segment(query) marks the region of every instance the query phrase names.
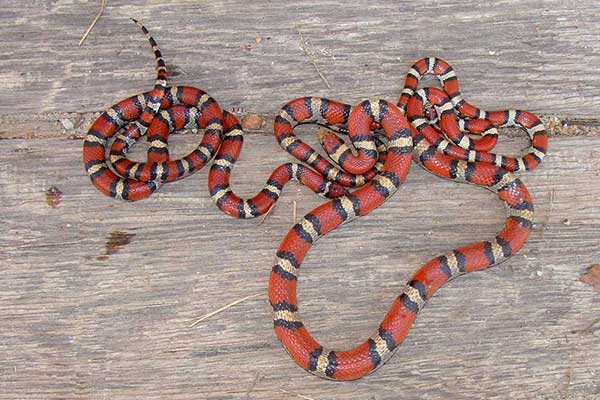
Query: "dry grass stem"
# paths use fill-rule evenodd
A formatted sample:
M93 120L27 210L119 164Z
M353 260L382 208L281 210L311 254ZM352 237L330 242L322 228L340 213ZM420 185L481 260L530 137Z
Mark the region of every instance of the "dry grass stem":
M550 197L549 201L550 205L547 217L546 217L544 222L542 223L541 230L541 236L543 239L544 233L544 231L546 227L549 223L549 221L554 210L555 189L552 189L550 193Z
M276 203L273 203L272 205L267 211L260 219L258 225L262 225L268 217L273 209L275 208Z
M297 204L296 200L293 200L292 203L292 224L295 225L297 221Z
M310 397L299 394L282 389L279 390L283 393L285 393L302 399L309 400L315 400L315 399Z
M555 189L553 189L551 190L550 199L550 208L548 218L549 220L550 216L554 210L554 205Z
M328 81L325 77L321 72L317 65L312 52L308 48L305 41L302 33L298 24L296 24L296 28L300 38L300 44L303 51L308 58L310 63L312 64L316 71L319 76L326 85L328 89L332 89Z
M234 301L216 310L201 317L197 319L189 326L190 328L195 326L207 319L228 309L234 306L247 300L255 298L264 294L262 293L258 293L256 294L250 295Z
M86 39L89 34L96 24L104 12L106 4L106 0L101 0L101 6L100 10L94 19L89 27L84 34L80 40L78 45L81 46Z
M568 372L568 386L571 386L573 383L573 367L569 367Z
M250 395L256 386L256 385L260 379L260 375L257 371L252 382L245 394L244 399L250 399Z
M600 318L599 318L595 320L585 328L578 330L573 330L572 333L587 334L593 334L595 331L600 330Z

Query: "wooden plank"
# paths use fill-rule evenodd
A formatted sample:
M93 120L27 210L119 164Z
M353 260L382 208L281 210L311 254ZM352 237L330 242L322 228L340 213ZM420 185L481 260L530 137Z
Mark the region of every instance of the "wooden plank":
M286 188L282 199L266 222L234 220L222 214L208 199L205 172L166 186L148 200L128 204L104 197L90 184L81 164L81 140L21 139L3 140L0 149L0 213L4 227L0 232L0 399L129 399L133 398L294 399L293 392L315 399L474 399L590 399L599 398L600 336L577 333L600 315L598 294L577 279L589 265L600 261L600 184L600 142L597 137L553 138L548 159L535 171L521 175L537 205L532 237L519 254L496 268L459 278L441 290L427 305L398 353L376 373L355 382L340 384L313 377L298 367L282 349L274 334L265 292L276 246L291 225L291 202L296 199L301 216L322 201L295 183ZM306 325L323 344L344 349L363 340L377 325L413 269L448 249L493 235L502 225L505 213L493 194L475 187L443 181L413 166L405 186L380 209L325 236L308 255L299 281L299 301ZM253 194L276 165L289 159L269 136L251 135L234 172L234 188L242 195ZM264 293L192 328L191 321L234 300L255 293ZM195 135L183 135L173 140L181 153L199 139ZM45 192L53 185L63 193L55 209L46 202ZM520 149L522 140L504 139L503 150Z
M0 139L17 139L24 138L33 139L59 137L70 139L83 139L92 123L102 113L98 112L82 113L64 113L37 114L31 118L24 119L23 115L0 115ZM593 118L581 118L565 115L553 115L540 115L550 136L600 136L600 121ZM264 121L262 127L254 131L246 130L245 135L259 134L271 136L273 131L274 115L259 115ZM517 129L507 129L502 130L502 135L510 137L521 137L524 133ZM250 114L235 112L236 116L241 120L244 116Z
M598 2L593 0L565 1L507 0L493 6L476 1L394 2L379 0L362 0L343 3L324 0L298 3L240 0L191 2L182 0L167 2L134 1L124 5L109 1L105 14L82 48L76 44L98 10L98 1L10 1L4 1L0 18L3 56L0 62L0 116L20 115L22 120L60 118L59 113L99 112L121 99L149 89L154 75L152 56L144 37L127 17L135 17L144 21L155 35L171 68L173 83L199 86L208 91L226 108L272 115L287 101L303 95L318 95L353 102L372 95L394 100L399 96L405 75L412 63L422 56L439 56L448 60L456 69L467 99L486 109L501 109L510 106L552 114L559 113L597 118L600 111L600 75L597 70L600 59L600 31ZM297 27L302 33L319 69L331 84L331 90L326 87L301 48Z
M426 399L599 399L600 337L579 332L600 316L598 294L577 279L589 265L600 262L600 186L596 183L600 164L600 98L598 5L593 1L504 1L491 6L470 0L402 3L362 0L344 3L322 0L305 3L230 0L218 2L113 2L83 47L76 44L97 11L99 2L6 0L0 14L3 56L0 60L0 139L0 181L0 328L0 399L170 398L251 399L295 398ZM537 171L521 175L533 194L537 212L533 235L521 253L494 269L460 278L446 286L430 301L396 356L376 373L353 383L339 384L308 376L286 355L273 333L266 288L275 248L291 225L291 202L296 200L300 216L323 201L292 183L266 223L233 220L216 209L208 198L205 172L166 186L152 198L132 204L105 198L91 186L81 164L81 138L96 115L120 99L150 89L154 73L151 53L138 29L127 18L141 18L155 35L168 61L173 83L206 88L224 107L240 114L257 113L267 118L265 128L250 135L234 176L234 188L242 195L253 195L277 164L288 159L271 138L272 117L285 102L302 95L322 95L351 103L372 95L396 100L410 64L421 56L441 56L455 66L467 99L486 109L519 107L543 114L552 136L589 136L552 139L549 157ZM326 345L341 349L353 346L372 332L412 271L431 258L464 243L493 235L501 227L504 211L492 194L474 187L444 182L414 166L405 185L390 201L370 215L332 232L309 253L300 278L299 295L303 318L313 334ZM264 293L191 328L191 321L232 301L256 293ZM519 152L524 141L508 130L501 149ZM331 88L327 87L302 49L298 29ZM173 138L178 154L193 146L194 134ZM53 202L45 194L53 186L61 193Z

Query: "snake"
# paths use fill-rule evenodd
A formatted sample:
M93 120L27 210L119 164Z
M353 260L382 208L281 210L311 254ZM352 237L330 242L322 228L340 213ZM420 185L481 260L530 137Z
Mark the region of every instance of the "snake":
M319 196L330 199L347 194L348 189L361 186L377 175L383 167L387 154L386 144L378 137L368 138L355 157L348 148L340 152L340 138L328 132L321 132L318 139L328 156L334 161L347 160L348 171L340 169L295 135L287 119L279 118L276 122L277 130L276 139L281 146L300 162L286 162L275 168L260 191L253 197L245 199L237 196L231 187L230 180L233 168L242 150L244 135L240 122L233 114L221 108L215 99L202 90L191 86L168 86L166 65L158 45L145 26L136 20L132 19L143 31L155 54L157 76L154 88L150 91L124 99L101 114L92 124L84 140L83 149L84 166L94 186L103 193L117 199L135 201L147 198L165 183L187 177L212 162L208 178L208 189L212 200L221 211L233 217L247 219L266 214L278 200L285 185L291 181L296 181L310 189ZM329 100L307 97L299 101L318 101L324 115L320 121L294 119L293 108L288 109L291 123L317 124L345 135L351 106ZM169 159L168 136L182 129L203 129L202 140L192 152L176 160ZM149 143L146 162L136 162L127 158L127 154L144 135ZM352 173L352 169L364 172Z
M216 101L201 89L187 86L167 87L167 70L159 47L144 25L132 19L143 31L154 51L157 75L155 86L151 91L127 98L114 105L100 115L92 124L85 138L83 146L83 160L85 168L94 186L104 194L114 198L133 201L145 198L155 192L164 182L184 177L201 168L212 158L221 142L223 113ZM164 125L168 127L167 132L190 125L192 121L195 126L205 129L203 140L191 153L177 160L169 160L166 142L168 135L164 135ZM147 163L129 163L123 156L137 140L147 134L150 141ZM110 159L106 158L111 140ZM121 167L119 175L113 170Z
M521 110L485 111L466 102L461 93L456 73L448 63L440 58L428 57L419 60L410 68L405 80L404 88L398 101L398 106L405 111L411 106L414 112L419 113L425 102L433 105L441 116L441 130L451 138L455 137L454 143L439 136L421 113L420 117L415 117L412 123L419 128L430 143L434 145L442 152L454 158L475 162L482 162L494 164L512 172L516 171L531 170L537 167L547 152L548 136L543 123L537 116L527 111ZM515 127L523 129L527 132L530 142L530 146L526 154L520 157L508 157L485 151L477 151L468 136L460 132L481 121L487 121L495 127ZM431 87L417 90L418 84L426 74L433 74L442 85L442 89ZM460 117L458 125L454 113Z
M371 129L383 128L388 146L388 156L382 170L364 186L352 192L328 201L307 214L290 229L278 248L270 275L268 296L272 309L275 333L290 356L305 370L319 377L334 380L354 380L371 373L389 360L408 334L418 314L438 289L449 281L464 274L489 268L507 259L519 251L528 238L533 224L534 208L530 194L521 180L514 175L513 171L530 170L538 166L546 154L548 139L543 123L535 114L520 110L486 112L467 103L460 93L455 72L445 61L437 58L425 58L416 62L408 73L403 91L396 105L380 100L364 101L353 108L348 121L349 135L364 139L372 135ZM394 300L378 328L364 341L352 349L338 350L326 348L313 338L300 317L297 296L298 275L305 256L318 240L332 230L370 212L392 196L404 179L412 158L427 171L447 180L480 186L495 193L505 206L507 214L503 229L492 238L465 245L433 258L414 272L401 292ZM496 139L497 132L492 128L514 126L524 129L528 133L531 144L526 155L519 157L508 157L486 151ZM442 89L433 88L417 89L419 83L425 74L433 74L441 81ZM296 114L312 115L319 111L305 102L303 107ZM491 139L471 140L465 132L480 134L486 131ZM345 152L349 147L341 143L338 151ZM302 107L296 100L282 109L291 106ZM433 118L427 106L435 108Z
M220 108L217 102L203 90L189 86L167 86L167 68L158 45L143 25L134 19L146 36L155 54L157 77L153 90L126 99L112 106L94 121L84 141L83 152L84 164L93 184L105 195L133 202L148 197L166 183L188 176L212 161L208 182L210 196L219 209L235 218L253 218L268 212L278 199L286 183L295 179L328 201L307 214L291 228L279 246L269 280L269 300L272 307L275 333L288 353L302 368L320 377L337 380L354 380L372 372L388 361L408 333L418 313L441 286L460 275L496 265L518 252L528 238L533 221L533 202L525 186L512 172L532 169L538 166L547 152L547 134L539 117L524 110L484 111L466 102L462 97L454 70L441 58L424 58L417 61L409 71L400 97L396 105L381 99L365 100L354 106L319 97L302 97L287 103L275 118L274 135L280 146L299 161L282 164L274 170L260 192L250 199L239 198L230 187L230 176L243 146L243 129L234 114ZM444 179L481 186L497 194L506 207L507 217L503 229L491 239L465 245L434 258L415 271L373 334L353 349L340 351L324 348L310 334L300 319L296 291L299 271L305 255L318 239L340 226L369 213L389 199L404 181L413 158L422 168ZM529 134L530 146L525 156L512 157L491 153L498 139L497 128L514 126L523 129ZM169 159L168 136L182 129L202 129L204 133L200 144L189 154L177 160ZM330 129L319 134L319 141L328 157L324 157L294 134L294 127L305 123L316 124ZM145 135L149 142L147 161L140 163L127 159L126 154ZM417 88L426 74L437 76L442 88ZM348 135L352 148L333 132Z

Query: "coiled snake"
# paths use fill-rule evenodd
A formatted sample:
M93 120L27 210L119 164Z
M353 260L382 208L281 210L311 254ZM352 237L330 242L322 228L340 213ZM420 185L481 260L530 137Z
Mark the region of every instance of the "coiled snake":
M404 88L397 104L378 99L362 101L354 107L324 98L306 97L293 100L284 106L275 120L274 132L280 146L303 163L287 163L275 169L260 192L251 199L241 199L230 188L231 171L242 149L243 131L234 115L221 109L216 101L201 89L185 86L167 87L165 65L157 45L144 27L138 23L147 36L157 58L157 81L152 91L123 100L103 113L91 126L83 146L84 165L94 185L106 195L127 200L138 200L150 195L164 183L187 176L213 160L209 176L209 192L215 204L229 215L240 218L252 218L267 212L278 199L285 184L294 179L329 200L306 215L289 230L279 247L269 282L269 300L273 309L275 332L287 351L302 368L321 377L339 380L357 379L373 371L387 361L408 333L418 313L439 287L457 276L492 266L515 254L527 240L533 221L533 204L526 187L510 172L534 169L543 159L547 146L547 135L540 119L527 111L515 110L487 112L470 105L462 97L454 70L443 59L425 58L416 62L407 75ZM466 245L434 258L414 272L400 295L396 298L376 331L361 344L350 350L336 351L324 348L312 338L300 319L296 294L299 269L307 252L318 239L335 228L373 210L393 195L404 180L413 157L425 170L446 179L480 185L497 194L507 209L505 226L494 238ZM508 157L491 153L497 139L497 127L518 126L528 133L532 145L523 157ZM182 128L199 128L205 131L202 141L189 155L177 160L169 160L168 135ZM349 136L357 155L333 132L322 132L319 139L332 162L319 154L294 134L294 125L308 122L319 124ZM147 163L136 163L126 158L126 153L145 134L150 142ZM416 89L425 74L434 74L443 87ZM481 138L473 139L468 134L480 134Z
M290 230L280 245L270 278L269 299L273 309L275 331L287 351L301 367L320 377L339 380L357 379L373 371L389 359L408 333L418 313L437 289L450 280L462 274L490 267L515 254L527 240L533 221L533 204L525 185L509 171L532 169L540 163L546 153L547 135L541 121L530 112L515 110L484 112L462 100L454 71L442 59L428 58L418 61L410 70L397 107L381 100L363 102L353 109L348 126L350 137L359 136L364 140L370 135L370 122L383 126L388 142L388 157L382 171L365 186L349 194L325 203L309 213ZM384 202L395 192L407 173L412 153L415 160L428 171L443 178L482 186L496 193L506 206L507 218L504 227L494 238L466 245L434 258L414 272L400 295L396 298L376 331L364 342L350 350L338 351L327 349L314 340L302 322L299 314L296 294L298 273L304 257L315 241L340 225L366 214ZM462 131L474 126L475 133L490 130L487 126L519 126L527 131L531 140L531 147L525 156L518 158L501 156L476 149L477 142L468 140ZM433 88L416 90L420 80L426 73L434 73L440 80L444 90ZM429 122L424 107L425 101L435 108L442 131L455 133L445 137ZM308 109L302 113L311 114L316 110ZM471 119L457 120L457 116ZM404 118L406 112L410 123Z
M374 140L379 154L371 169L363 174L353 174L342 171L304 143L298 148L288 145L291 139L283 134L277 137L281 145L302 162L308 162L316 171L299 163L286 163L275 169L260 192L250 199L242 199L233 192L230 186L231 171L241 151L243 143L243 132L239 122L233 114L222 110L216 101L203 90L187 86L167 87L165 65L159 48L144 26L134 20L145 33L153 49L157 62L157 81L152 91L128 98L114 105L98 117L89 130L83 144L83 159L86 170L94 185L103 193L114 198L134 201L148 197L163 184L188 176L213 160L209 176L209 189L211 197L217 206L226 213L237 218L254 218L267 212L278 199L285 184L291 180L296 180L322 197L335 198L347 193L346 188L360 186L373 177L382 167L386 156L385 145L378 139ZM184 128L205 130L200 144L189 154L177 160L170 160L168 149L168 135ZM346 124L349 112L349 106L332 101L323 103L327 106L327 124ZM142 163L134 162L126 158L126 154L139 139L145 135L149 142L147 162ZM329 137L324 134L323 141Z

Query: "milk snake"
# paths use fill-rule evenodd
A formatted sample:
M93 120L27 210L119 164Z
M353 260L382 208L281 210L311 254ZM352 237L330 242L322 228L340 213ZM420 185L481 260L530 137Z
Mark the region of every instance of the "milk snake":
M385 363L406 337L418 313L436 290L449 280L466 273L491 267L518 252L528 238L533 222L533 203L525 185L510 172L533 169L541 162L546 152L548 138L542 122L534 115L526 111L514 110L487 112L470 105L461 97L455 72L444 60L426 57L414 64L406 78L405 87L396 107L382 100L365 101L354 107L349 119L348 130L351 138L359 136L365 142L372 126L383 127L388 141L388 157L382 171L363 187L351 193L329 201L310 212L291 229L280 244L270 278L269 299L272 306L276 334L291 357L303 368L320 377L338 380L353 380L370 373ZM297 282L300 266L309 249L319 238L339 226L378 207L395 192L407 173L412 153L415 160L428 171L443 178L482 186L497 194L507 208L507 218L503 229L492 239L466 245L434 258L414 272L400 295L396 298L376 331L364 342L350 350L338 351L324 348L310 334L301 321L297 300ZM496 133L491 127L517 126L526 130L530 137L531 145L526 155L517 158L498 155L480 149L494 147ZM417 90L418 82L428 73L437 75L444 89L431 88ZM466 136L464 131L489 134L475 141ZM434 106L436 115L433 125L424 105ZM305 109L297 110L296 114L311 115L316 111L305 103ZM348 150L346 144L339 144L342 151Z
M162 184L191 174L213 159L209 177L209 188L212 199L221 210L234 217L252 218L267 212L278 199L285 183L296 180L330 200L309 213L292 227L280 245L269 283L269 299L273 309L276 334L295 361L311 373L328 379L347 380L356 379L371 372L388 360L407 334L417 314L440 286L461 274L490 267L515 254L527 240L533 220L533 205L526 187L510 172L536 168L546 153L547 135L540 120L530 112L518 110L487 112L470 105L462 98L455 72L444 60L424 57L410 68L398 105L382 100L366 100L353 107L327 99L314 97L299 98L285 105L275 120L274 132L280 146L308 166L298 163L287 163L275 169L262 190L251 199L241 199L233 193L229 182L232 169L242 149L243 130L234 115L221 109L215 100L202 90L186 86L167 87L165 65L157 45L144 27L138 23L146 34L157 58L157 81L152 91L123 100L102 114L91 127L84 144L84 163L94 185L105 194L127 200L138 200L150 195ZM354 349L343 351L326 350L312 338L300 320L296 296L297 277L302 260L314 242L338 226L368 213L392 196L404 180L413 157L427 170L445 179L480 185L496 193L506 206L508 214L503 230L492 239L463 246L431 260L415 272L401 294L397 297L376 332ZM523 157L508 157L490 153L497 140L496 127L517 126L527 130L532 145ZM319 138L332 163L294 135L294 126L306 122L317 123L348 135L357 155L338 137L330 132L322 132ZM179 160L169 160L168 135L184 127L205 129L202 141L193 152ZM135 163L125 157L131 146L145 134L150 142L147 163ZM416 89L425 74L435 74L443 88ZM478 139L469 138L468 133L483 135ZM110 157L105 156L110 144Z
M83 158L85 167L94 185L103 193L114 198L133 201L148 197L163 184L189 175L213 160L209 175L209 189L211 197L217 206L226 213L236 218L254 218L267 212L277 201L286 183L294 179L324 198L335 198L347 193L347 189L363 185L380 171L387 154L385 144L378 139L373 140L374 148L368 149L373 154L379 154L370 169L361 174L354 174L341 170L299 139L284 133L276 136L281 146L301 161L311 165L314 169L299 163L286 163L275 169L260 192L250 199L242 199L233 192L230 185L230 178L233 166L238 158L243 144L243 132L239 122L233 114L222 110L216 101L201 89L187 86L167 86L165 64L157 44L142 24L134 20L141 28L152 46L157 62L157 79L153 90L121 101L102 113L91 126L83 144ZM168 149L168 136L182 128L192 129L197 128L204 129L204 135L199 145L189 154L177 160L170 160ZM334 101L323 101L324 113L323 125L346 124L351 107ZM147 162L142 163L134 162L126 158L127 151L145 134L149 142ZM332 140L329 135L321 135L322 141Z

